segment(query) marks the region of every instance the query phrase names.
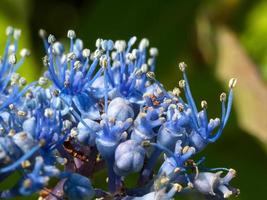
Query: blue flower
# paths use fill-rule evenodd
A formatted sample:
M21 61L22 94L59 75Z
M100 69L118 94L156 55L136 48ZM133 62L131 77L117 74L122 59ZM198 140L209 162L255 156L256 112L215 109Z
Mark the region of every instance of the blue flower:
M145 140L149 140L153 139L156 135L155 131L157 127L159 127L165 122L165 118L163 117L161 117L163 110L161 109L154 109L150 107L144 112L140 112L138 116L136 118L134 122L134 128L131 135L131 139L132 139L140 143Z
M149 42L146 38L141 40L136 49L134 46L137 38L133 37L127 42L123 40L116 41L101 39L96 39L96 50L92 52L88 49L84 48L82 40L78 39L74 31L70 30L67 35L70 40L69 48L57 41L53 35L46 36L44 31L40 29L40 35L43 39L46 52L43 62L47 69L43 76L37 81L27 85L25 79L15 72L29 53L24 48L21 52L21 57L17 62L18 39L20 35L20 31L10 27L6 30L8 38L3 57L0 64L0 180L4 181L12 172L19 171L22 175L19 181L11 188L0 192L0 198L6 198L28 195L45 190L50 186L48 182L52 177L59 181L47 198L51 196L56 198L81 199L105 198L124 200L172 199L177 193L190 191L194 188L205 195L210 195L220 198L227 198L233 194L237 194L238 190L230 186L230 181L235 175L234 169L216 168L209 169L202 166L204 159L194 162L194 155L205 148L208 144L217 141L226 125L230 115L233 97L233 89L236 83L236 79L231 79L229 83L229 96L227 102L225 92L220 95L222 111L221 118L208 119L206 100L201 102L201 109L198 110L191 93L186 73L186 66L183 62L178 65L184 77L179 83L179 87L183 89L185 94L185 100L180 95L180 91L177 87L172 91L167 91L161 83L155 78L155 61L159 51L153 47L148 50ZM106 166L108 173L108 191L98 188L94 188L89 178ZM138 187L128 188L123 183L130 173L139 173ZM57 165L63 165L64 169L58 170ZM221 170L228 171L223 178ZM164 160L159 159L164 153ZM158 162L159 169L155 170Z
M220 171L215 173L207 172L201 172L194 181L194 187L200 192L204 194L215 196L216 195L220 196L226 199L230 197L230 196L239 191L233 190L233 189L229 187L229 182L230 182L232 178L234 178L236 174L235 170L231 169L230 169L226 175L222 178L221 175L224 172Z

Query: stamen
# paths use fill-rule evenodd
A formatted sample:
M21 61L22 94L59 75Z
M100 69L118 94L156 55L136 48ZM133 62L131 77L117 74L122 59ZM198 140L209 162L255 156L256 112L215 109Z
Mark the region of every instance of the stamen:
M185 80L180 80L179 83L178 83L180 88L185 88Z
M31 179L25 179L23 182L23 187L26 188L30 188L32 184Z
M52 109L48 108L46 108L44 112L44 116L48 118L50 118L54 115L54 111Z
M49 64L49 60L47 55L43 57L42 62L43 60L43 64L46 68Z
M43 39L45 39L47 34L45 30L44 29L40 29L39 32L39 36Z
M207 109L207 103L204 99L202 102L201 100L201 106L203 109Z
M223 102L225 102L227 97L226 93L221 93L220 97L220 101Z
M22 168L27 168L31 166L31 162L28 160L26 160L21 163Z
M179 63L179 68L183 73L187 67L187 66L184 62L180 62L182 63Z
M51 34L48 36L48 42L49 44L53 44L56 40L55 36Z
M9 25L6 29L6 34L7 36L11 36L13 34L14 30L14 28L10 26Z
M21 30L19 29L14 29L14 31L13 36L15 40L18 40L21 35Z
M40 77L38 81L38 84L42 86L43 86L47 85L48 81L48 79L44 77Z
M181 92L179 88L175 87L172 92L173 94L174 95L178 97L179 97Z
M120 53L124 51L126 47L126 42L123 40L117 40L114 45L114 48Z
M71 39L72 39L76 38L76 34L74 30L69 30L67 33L67 37Z
M17 61L16 56L15 54L11 54L8 59L9 64L12 65L16 64Z
M99 37L96 41L95 47L96 45L97 49L100 49L101 48L101 44L103 40L100 38Z
M83 57L88 58L90 57L90 49L84 49L82 52Z
M22 76L19 80L20 87L21 86L25 86L27 84L27 80L23 77Z
M149 45L149 40L147 38L143 38L140 42L139 45L139 49L140 51L144 51Z
M25 117L27 114L27 112L23 111L19 111L17 112L18 116Z
M154 47L150 48L149 52L152 57L154 57L158 55L158 49Z
M230 89L234 88L237 82L237 79L235 78L231 78L229 82L229 87Z
M22 56L23 58L26 57L30 56L30 51L24 48L20 51L21 58Z

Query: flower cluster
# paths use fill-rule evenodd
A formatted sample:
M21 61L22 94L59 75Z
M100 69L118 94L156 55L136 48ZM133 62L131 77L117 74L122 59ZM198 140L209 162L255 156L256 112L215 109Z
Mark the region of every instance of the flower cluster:
M206 100L201 102L201 108L197 108L191 93L186 72L186 63L180 63L179 68L182 73L183 77L179 82L179 86L172 91L166 91L162 84L155 78L155 60L159 50L155 48L149 48L149 39L142 39L135 49L134 46L137 38L133 37L127 42L123 40L116 41L97 39L95 52L84 48L82 40L78 39L74 31L69 29L67 36L70 40L69 50L52 35L47 36L44 30L39 31L44 43L46 54L42 60L46 70L41 78L37 81L27 85L25 78L21 77L16 71L22 64L25 58L30 53L25 49L20 50L20 58L17 62L18 41L21 31L8 26L6 33L8 38L3 56L0 61L0 175L1 182L6 181L11 174L18 173L20 178L13 187L0 192L0 197L4 199L39 193L39 199L57 199L86 200L96 198L105 199L132 200L171 199L176 195L180 195L192 191L197 191L205 195L221 199L238 194L239 190L232 187L228 184L236 174L235 170L223 168L208 168L204 166L204 158L195 161L194 156L209 144L215 142L220 136L229 118L233 96L233 89L236 83L236 79L231 79L229 83L229 95L227 101L226 94L222 93L220 97L222 113L220 118L208 119ZM103 188L94 188L94 174L99 171L107 169L107 179L108 190L103 189L106 182L103 181ZM127 176L134 173L138 175L136 187L129 187L126 183ZM185 98L180 97L180 90L183 90Z

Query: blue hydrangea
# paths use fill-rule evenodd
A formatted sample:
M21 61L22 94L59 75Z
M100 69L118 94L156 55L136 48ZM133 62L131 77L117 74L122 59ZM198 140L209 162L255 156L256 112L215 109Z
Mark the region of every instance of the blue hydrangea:
M23 48L17 61L18 41L21 31L8 26L6 31L7 39L6 46L0 64L0 182L6 181L9 175L18 172L20 178L13 187L0 191L0 198L6 199L39 193L41 199L92 199L97 198L127 200L146 200L155 199L168 200L177 195L182 195L194 190L207 196L226 199L232 195L237 195L239 190L233 187L229 183L236 173L234 169L218 168L207 168L204 164L204 157L197 161L194 156L220 137L230 116L233 98L233 90L237 79L230 79L228 101L224 92L220 95L222 117L208 120L207 102L202 100L200 109L197 107L191 92L186 71L187 66L183 62L178 65L183 77L179 82L179 86L172 91L167 91L157 79L154 72L158 51L155 47L150 48L148 39L143 39L136 45L137 37L131 37L128 42L122 40L114 41L107 39L97 39L95 51L84 48L82 40L77 38L73 30L68 31L67 36L71 42L67 48L52 35L47 36L44 30L39 31L45 47L43 62L46 71L37 81L27 85L25 78L21 77L16 71L22 64L24 60L30 53ZM107 169L108 175L102 181L103 188L96 188L93 177L95 173ZM138 180L135 187L127 186L126 179L134 173ZM185 98L180 97L181 89ZM103 186L107 183L107 189Z

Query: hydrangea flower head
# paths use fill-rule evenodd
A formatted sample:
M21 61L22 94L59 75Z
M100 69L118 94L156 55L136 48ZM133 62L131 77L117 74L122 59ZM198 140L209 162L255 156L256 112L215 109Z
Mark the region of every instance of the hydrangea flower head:
M6 32L8 37L6 47L0 65L0 177L0 181L6 181L7 177L17 171L21 176L19 180L13 187L0 192L0 197L5 199L39 193L41 199L99 199L136 200L161 199L168 200L174 197L194 190L205 195L217 198L227 198L232 195L238 194L238 190L232 187L229 183L236 173L234 169L218 168L208 168L204 166L204 158L196 160L195 155L212 143L216 142L221 135L228 121L231 111L233 96L233 89L236 83L236 79L231 79L229 83L229 96L227 101L226 93L222 93L220 97L222 114L220 118L208 119L206 100L201 102L201 108L197 107L190 89L185 63L180 63L179 68L182 73L182 77L177 88L172 91L167 91L161 83L157 80L154 72L158 50L154 47L149 49L149 39L143 39L136 45L137 38L133 37L126 41L122 40L114 41L107 39L96 39L96 50L90 50L84 47L82 40L77 38L73 30L68 31L67 36L70 41L69 47L65 46L50 34L47 38L44 30L40 30L40 35L43 40L46 54L43 61L46 72L36 81L26 86L26 80L16 73L17 68L22 65L24 58L29 55L27 50L21 50L21 59L17 62L16 57L17 47L20 31L9 27ZM103 185L107 183L108 189L96 188L93 177L97 172L105 169L108 173ZM135 187L131 187L126 184L126 180L130 174L137 174L138 180ZM185 98L180 97L181 90L183 90ZM155 167L160 162L160 168Z

